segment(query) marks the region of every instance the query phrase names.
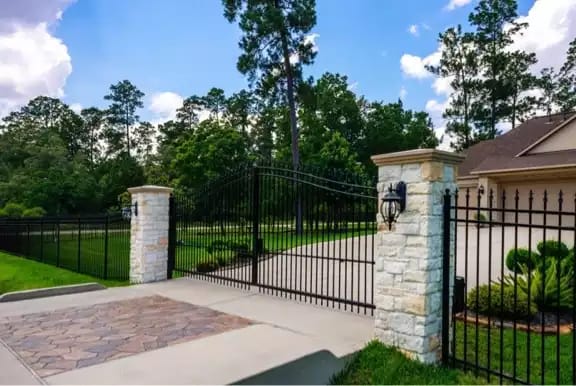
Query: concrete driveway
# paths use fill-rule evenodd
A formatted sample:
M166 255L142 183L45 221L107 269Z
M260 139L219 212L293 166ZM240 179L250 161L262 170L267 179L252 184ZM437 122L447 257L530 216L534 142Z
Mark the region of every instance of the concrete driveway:
M217 384L246 383L323 384L343 365L348 355L359 349L372 338L372 318L337 311L194 280L178 279L172 281L86 293L0 304L0 384Z
M516 227L507 227L479 228L472 225L467 227L459 225L457 236L457 252L456 269L458 275L465 276L469 289L475 287L478 283L483 284L497 280L503 276L512 273L506 268L505 261L507 253L513 248L527 248L531 246L531 251L536 251L537 244L544 239L549 240L560 240L570 248L574 245L575 231L558 231L547 229L545 236L542 229L531 229L524 227L518 227L516 232Z
M377 235L367 235L300 246L262 256L258 263L258 284L263 286L263 293L279 295L287 298L364 314L371 314L371 308L365 306L373 305L373 272L374 268L373 251ZM252 270L250 262L243 265L220 268L214 275L220 277L250 281ZM343 299L351 303L338 302L338 299Z

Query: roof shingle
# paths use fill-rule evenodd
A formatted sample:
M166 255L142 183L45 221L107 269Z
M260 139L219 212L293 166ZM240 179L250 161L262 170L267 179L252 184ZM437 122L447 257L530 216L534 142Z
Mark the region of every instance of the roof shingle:
M522 151L569 119L573 117L576 113L557 114L532 118L506 133L492 140L481 142L469 148L466 152L466 158L459 168L459 177L469 176L473 173L485 171L546 166L558 164L576 164L576 149L556 152L517 156Z

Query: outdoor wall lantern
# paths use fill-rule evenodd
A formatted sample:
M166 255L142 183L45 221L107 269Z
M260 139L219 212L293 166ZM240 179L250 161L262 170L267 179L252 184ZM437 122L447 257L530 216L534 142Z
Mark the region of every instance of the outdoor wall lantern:
M138 204L136 200L134 203L127 206L121 207L122 217L126 219L130 219L133 214L136 218L138 215Z
M480 195L484 195L485 191L484 187L485 186L481 185L480 184L479 189L478 191Z
M396 222L400 214L404 211L406 204L406 184L401 181L396 184L395 188L391 183L386 193L385 193L380 206L380 213L389 226L390 231L392 227L392 224Z

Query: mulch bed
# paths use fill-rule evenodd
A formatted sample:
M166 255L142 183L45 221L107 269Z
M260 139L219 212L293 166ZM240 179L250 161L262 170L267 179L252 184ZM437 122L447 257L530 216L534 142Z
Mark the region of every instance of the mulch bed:
M574 326L571 315L567 313L561 313L559 327L557 323L557 316L555 312L547 312L536 317L528 323L526 320L517 320L515 325L516 330L520 331L548 335L556 335L558 331L562 334L568 334L572 332ZM514 328L514 320L501 319L497 317L489 317L482 315L477 315L471 311L466 312L468 313L461 312L455 315L455 319L474 325L486 326ZM542 322L543 318L544 324Z

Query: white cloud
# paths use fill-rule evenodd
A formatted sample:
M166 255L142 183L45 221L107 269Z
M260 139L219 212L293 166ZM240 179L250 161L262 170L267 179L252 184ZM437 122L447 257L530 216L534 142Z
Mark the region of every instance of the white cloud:
M319 49L316 40L320 35L316 33L312 33L304 37L304 44L306 45L310 45L311 47L312 52L317 53ZM292 53L289 59L291 64L295 64L299 62L299 57L298 53Z
M176 118L176 110L182 106L184 98L178 94L173 92L159 92L151 95L148 109L153 113L152 123L156 125Z
M320 35L316 33L311 33L304 38L304 44L313 46L312 47L312 51L314 52L318 52L318 46L316 42L316 39L320 37Z
M442 116L444 111L448 105L449 102L448 99L443 102L439 102L439 101L435 99L431 99L426 102L425 111L428 112L433 123L436 135L439 138L443 138L438 148L444 150L450 150L450 136L445 133L446 123Z
M545 67L553 66L557 69L562 65L565 59L565 54L570 41L576 37L576 0L536 0L527 15L519 17L517 21L529 23L529 27L520 35L516 37L514 47L516 49L524 50L528 52L535 52L539 61L533 69L537 71Z
M70 4L72 0L0 0L0 59L0 117L26 103L30 99L40 95L59 97L64 95L64 85L72 70L71 60L66 45L59 39L53 36L50 31L50 26L59 20L66 6Z
M408 54L402 55L400 62L402 71L405 75L409 77L421 79L433 76L425 67L427 65L438 65L441 58L441 51L439 50L423 58L414 55Z
M439 77L434 80L432 87L437 95L443 95L447 96L451 94L452 90L451 83L453 79L453 77Z
M408 93L405 87L403 86L402 86L399 93L399 96L401 100L404 100Z
M539 72L542 68L552 66L558 69L563 63L566 57L566 51L571 40L576 37L576 0L536 0L526 15L522 15L516 20L530 24L528 28L516 36L512 49L524 50L528 52L534 52L539 62L531 69L534 73ZM444 133L445 121L442 117L443 112L449 103L449 96L452 91L450 86L451 78L435 78L430 85L436 95L447 97L444 101L433 99L427 101L425 108L430 115L438 134ZM441 57L441 46L436 51L426 57L404 54L401 59L401 70L408 77L420 79L432 77L425 69L425 65L438 63ZM468 4L470 0L452 0L446 8L453 9ZM451 139L445 135L441 147L445 147ZM509 125L503 125L499 128L505 131L509 129ZM538 93L534 90L527 93Z
M79 103L74 103L70 105L70 109L75 112L75 113L80 114L83 108L83 106Z
M450 2L446 5L445 9L448 10L453 10L457 8L462 7L470 3L472 1L470 0L450 0Z
M418 25L414 24L413 24L408 27L408 32L412 35L416 37L419 36L419 29Z

